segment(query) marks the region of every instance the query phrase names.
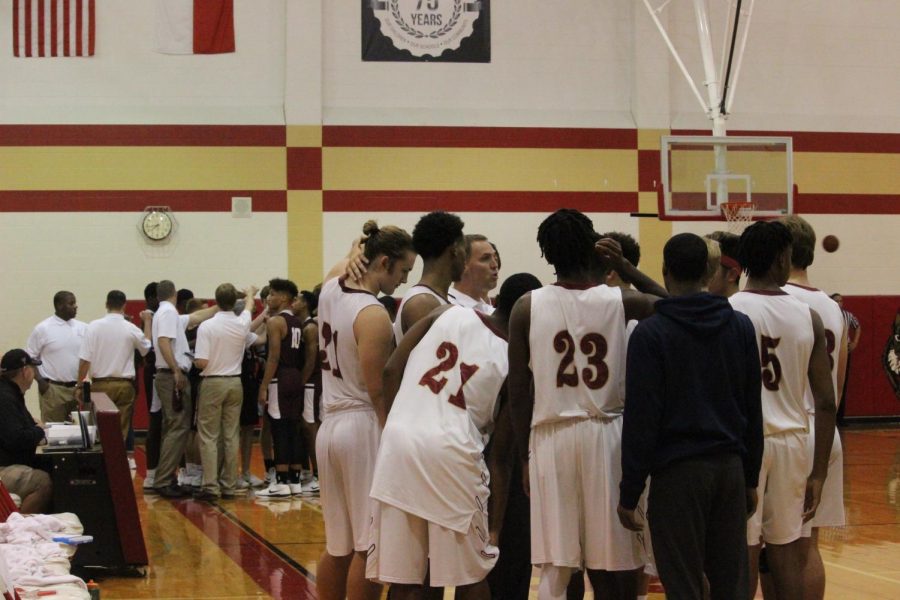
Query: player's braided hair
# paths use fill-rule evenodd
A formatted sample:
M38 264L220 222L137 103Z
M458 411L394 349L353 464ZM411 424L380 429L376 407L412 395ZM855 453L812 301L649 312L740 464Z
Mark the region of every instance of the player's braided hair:
M741 236L738 254L738 261L746 272L752 277L761 277L767 274L776 260L792 243L792 237L790 231L782 223L774 222L758 221L747 228Z
M558 276L566 276L591 269L596 264L593 248L596 237L591 220L581 212L573 209L559 209L544 220L539 226L537 240L543 256L555 269Z

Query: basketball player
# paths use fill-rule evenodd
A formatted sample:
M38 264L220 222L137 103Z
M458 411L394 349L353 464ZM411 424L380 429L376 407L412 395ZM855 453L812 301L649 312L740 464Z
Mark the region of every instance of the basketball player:
M415 260L412 238L402 229L391 226L380 228L373 220L364 224L363 254L368 263L366 271L357 282L339 276L346 272L351 257L342 261L332 269L323 285L318 306L320 355L323 380L323 418L316 442L327 547L318 564L317 585L323 600L359 600L380 598L381 586L365 579L366 550L369 544L370 505L369 494L381 430L388 415L383 392L382 372L393 347L393 331L386 311L376 297L378 293L390 294L406 280Z
M541 287L538 279L528 274L518 274L508 278L501 289L497 310L489 317L472 308L453 305L439 307L409 330L385 368L385 397L391 408L376 462L371 496L378 501L367 568L368 577L392 584L392 599L423 598L427 573L431 587L456 587L456 598L491 598L485 578L497 560L497 522L488 523L488 499L495 492L482 454L498 419L506 418L506 404L499 399L508 370L506 338L509 314L516 300L527 291ZM496 446L505 440L495 440L493 452L508 453L508 448Z
M826 347L835 395L838 402L844 379L847 353L847 337L845 324L840 308L825 292L811 286L808 276L808 267L813 263L816 241L815 231L803 217L792 215L779 220L790 230L792 238L791 268L790 277L784 291L808 305L820 315L825 329ZM815 517L804 525L804 538L809 540L804 577L804 598L811 600L822 600L825 590L825 571L818 545L819 527L839 527L845 525L843 498L843 456L840 436L835 435L829 459L828 472L822 492L822 498ZM807 388L805 399L806 408L811 416L815 414L815 406L811 391Z
M626 321L650 316L655 297L601 285L606 275L593 248L597 236L588 217L577 211L563 208L546 218L539 227L537 239L544 256L556 271L557 281L523 296L516 304L510 320L509 365L509 394L517 442L529 461L531 512L532 562L542 567L539 598L563 598L573 570L585 567L596 594L605 598L635 598L637 573L644 563L638 536L622 527L616 513L621 464L622 371L624 367ZM611 266L642 288L641 274L621 257L621 251L613 239L597 242L597 252L612 260Z
M303 495L317 495L320 490L318 479L318 468L315 455L315 442L318 428L317 423L320 417L319 408L321 393L321 366L319 361L318 338L319 329L316 319L313 315L317 307L318 298L312 291L303 290L297 297L292 305L292 312L300 319L303 329L304 371L309 370L310 375L305 378L304 400L301 427L301 432L309 460L309 469L301 473Z
M259 405L265 408L265 418L269 419L273 441L276 478L266 489L256 493L258 497L268 498L287 497L301 494L302 486L300 479L302 439L300 435L299 424L302 410L305 381L304 375L308 378L311 371L303 372L304 361L302 323L292 312L291 306L298 293L297 285L289 280L275 278L269 281L269 293L266 301L270 316L267 321L268 350L265 369L258 393Z
M718 270L714 272L708 283L708 289L711 294L718 295L728 298L739 291L741 271L741 267L737 259L740 240L738 235L722 231L717 231L705 236L705 238L718 242L720 254L719 262L720 266Z
M412 238L415 251L423 260L423 271L419 282L407 290L401 301L393 327L395 340L398 345L406 331L414 324L439 306L450 303L448 293L451 283L460 279L465 267L465 240L463 234L463 221L456 215L436 210L420 218L414 229Z
M761 540L765 542L767 560L777 596L781 598L801 598L803 593L803 575L806 549L801 538L803 523L814 517L819 506L835 430L835 402L822 319L817 312L782 290L790 275L792 244L791 232L781 223L760 221L747 228L740 239L739 261L748 275L747 288L729 298L734 308L748 315L754 324L760 349L764 438L763 462L759 478L759 489L763 490L758 506L747 527L750 550L751 598L755 593ZM815 407L815 428L811 435L804 396L807 385L811 386ZM810 434L815 440L811 472L808 444Z
M470 234L465 236L466 261L464 271L459 281L455 282L448 296L451 302L459 306L474 308L485 314L491 314L494 309L490 302L485 300L489 295L489 291L496 287L499 273L495 250L486 237L480 234Z

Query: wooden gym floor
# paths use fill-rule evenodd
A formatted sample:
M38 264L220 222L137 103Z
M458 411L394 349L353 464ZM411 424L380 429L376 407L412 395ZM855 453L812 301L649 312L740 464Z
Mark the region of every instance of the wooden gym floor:
M318 499L263 502L250 497L211 504L189 500L173 501L142 494L143 453L137 450L138 470L134 483L151 564L145 579L108 578L100 582L103 600L148 598L165 599L317 599L315 582L316 564L324 545L324 528ZM900 429L844 429L845 495L848 523L844 528L823 530L820 544L828 578L826 599L900 599ZM261 460L255 448L256 474L262 474ZM650 594L650 598L664 598L663 594ZM536 597L536 577L531 597Z

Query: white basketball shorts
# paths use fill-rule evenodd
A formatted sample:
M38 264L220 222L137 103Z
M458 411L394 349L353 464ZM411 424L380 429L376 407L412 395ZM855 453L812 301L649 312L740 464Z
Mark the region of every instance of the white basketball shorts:
M548 564L564 567L617 571L636 569L646 564L638 534L625 529L618 520L617 511L621 473L621 450L622 418L602 419L579 418L539 425L531 431L529 464L532 549L532 563L537 565Z
M374 410L356 410L329 414L320 427L316 441L321 501L325 525L326 551L333 556L346 556L355 551L364 551L368 548L372 501L369 496L380 437L380 428Z

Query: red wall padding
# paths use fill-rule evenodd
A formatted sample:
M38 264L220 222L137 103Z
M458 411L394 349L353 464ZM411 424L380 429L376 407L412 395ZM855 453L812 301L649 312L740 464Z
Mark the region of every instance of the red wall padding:
M862 328L859 345L851 355L850 376L847 390L845 416L850 417L871 417L900 416L900 402L895 395L885 372L882 359L885 347L892 334L895 316L900 308L900 296L844 296L844 308L856 316Z

